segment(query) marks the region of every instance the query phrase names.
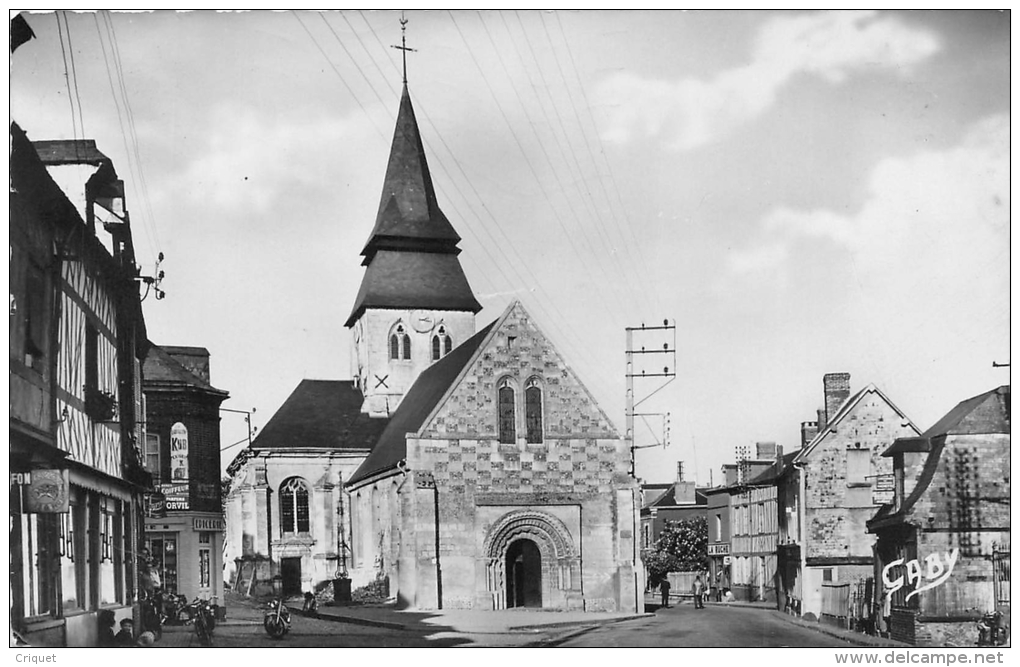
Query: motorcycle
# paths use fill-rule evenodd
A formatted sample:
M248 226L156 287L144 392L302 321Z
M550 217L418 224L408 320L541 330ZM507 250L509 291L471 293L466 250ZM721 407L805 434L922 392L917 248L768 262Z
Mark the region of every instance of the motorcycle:
M169 593L164 598L163 615L165 619L164 623L170 625L182 625L188 622L190 617L187 598L183 595Z
M289 632L291 623L290 611L282 599L278 598L271 603L264 617L264 627L268 635L274 639L279 639L285 636Z
M978 637L977 646L1003 646L1009 643L1009 626L1004 623L1002 612L996 610L991 612L984 613L980 621L977 623Z
M189 617L189 623L194 626L196 635L203 646L211 646L213 638L212 635L215 625L215 611L213 605L204 600L196 599L187 606Z

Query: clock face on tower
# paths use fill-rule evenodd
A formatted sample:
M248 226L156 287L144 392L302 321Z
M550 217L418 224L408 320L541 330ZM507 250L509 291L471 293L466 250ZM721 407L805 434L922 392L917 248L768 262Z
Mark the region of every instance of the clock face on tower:
M410 322L413 329L420 333L426 333L432 330L435 325L435 320L430 314L424 311L416 311L411 312Z

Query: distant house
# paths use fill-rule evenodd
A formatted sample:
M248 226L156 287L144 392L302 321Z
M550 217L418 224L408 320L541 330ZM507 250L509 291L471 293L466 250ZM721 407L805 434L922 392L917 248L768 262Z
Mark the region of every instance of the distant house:
M145 521L145 545L152 557L164 591L184 595L189 599L222 596L224 518L222 511L220 477L220 405L229 394L210 385L209 351L199 347L156 346L152 343L143 368L146 423L143 457L145 469L153 476L158 501L148 503Z
M893 462L894 496L867 524L869 531L877 536L875 578L904 584L890 598L892 638L920 645L969 645L975 640L974 622L985 612L995 609L1010 612L1010 387L1006 385L962 401L920 436L898 438L882 455ZM908 576L910 563L917 563L921 578ZM941 584L932 574L939 571L938 563L948 576Z
M646 500L641 509L641 548L651 548L669 522L678 522L705 516L707 501L704 488L698 489L694 481L684 481L680 479L670 484L652 484L642 485L642 494Z
M917 436L920 432L899 408L879 389L871 383L850 396L850 376L846 373L831 373L823 377L825 408L819 414L818 432L792 460L793 468L779 478L778 496L782 501L782 521L778 531L781 543L779 569L783 594L801 613L838 618L847 616L849 587L866 584L873 574L873 536L868 534L866 523L891 494L881 483L893 473L891 461L881 455L896 438ZM795 518L786 514L786 508L796 508ZM791 530L791 521L797 521L796 530Z

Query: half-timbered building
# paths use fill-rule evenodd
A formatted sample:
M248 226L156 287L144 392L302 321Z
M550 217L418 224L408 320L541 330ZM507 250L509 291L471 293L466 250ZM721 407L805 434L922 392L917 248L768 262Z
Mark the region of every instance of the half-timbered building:
M91 646L98 642L98 616L131 617L136 585L136 546L141 528L141 498L148 480L139 460L141 384L140 369L147 345L128 215L124 208L124 189L110 160L89 140L31 142L18 125L12 123L10 190L10 414L12 626L34 645Z

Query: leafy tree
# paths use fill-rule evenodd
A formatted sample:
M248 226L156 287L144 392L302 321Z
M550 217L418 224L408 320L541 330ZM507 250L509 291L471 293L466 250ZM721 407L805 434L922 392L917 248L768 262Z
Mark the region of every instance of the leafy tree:
M679 522L667 522L652 551L658 554L653 562L657 565L668 564L671 568L665 571L703 571L708 569L709 563L707 548L708 540L707 521L703 516ZM645 559L646 568L651 559ZM650 574L653 568L649 568Z
M649 583L651 587L658 587L659 583L665 578L668 572L679 570L679 561L674 555L652 548L642 550L641 556L648 576Z

